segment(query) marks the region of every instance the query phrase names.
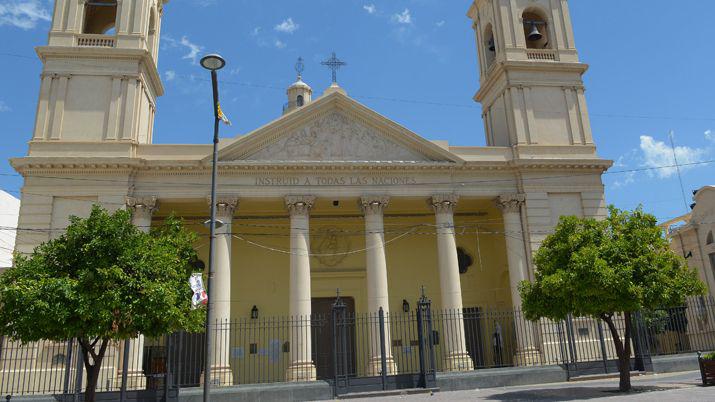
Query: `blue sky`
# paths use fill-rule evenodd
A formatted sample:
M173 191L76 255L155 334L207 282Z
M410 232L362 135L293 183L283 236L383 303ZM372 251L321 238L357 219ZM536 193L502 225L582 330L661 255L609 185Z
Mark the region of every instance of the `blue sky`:
M235 125L223 129L223 138L247 132L279 116L285 99L285 89L295 78L293 67L298 55L305 59L304 79L319 95L330 82L330 73L319 64L333 51L349 64L337 76L341 85L352 97L428 139L442 139L456 145L485 145L480 106L471 100L479 85L474 37L466 13L469 0L306 0L302 1L198 0L172 0L165 8L159 63L167 94L159 100L154 143L209 143L211 131L210 85L207 74L196 63L201 54L218 51L229 61L220 74L222 106ZM570 6L581 60L592 66L585 79L594 135L601 156L617 162L605 179L608 202L625 209L640 204L663 220L686 212L675 168L625 172L622 171L673 164L668 134L672 130L680 163L696 163L715 159L715 61L713 23L715 0L670 1L666 0L570 0ZM0 149L0 188L18 196L22 183L6 159L24 155L32 133L41 66L32 48L46 43L52 1L44 0L0 0L0 128L3 139ZM715 164L700 163L681 168L687 203L691 202L690 190L715 182Z

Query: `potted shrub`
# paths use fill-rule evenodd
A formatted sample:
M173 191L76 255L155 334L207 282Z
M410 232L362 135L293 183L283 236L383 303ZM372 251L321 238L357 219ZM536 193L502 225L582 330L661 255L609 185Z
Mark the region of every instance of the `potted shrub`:
M703 384L704 386L711 385L715 385L715 352L710 353L703 355L698 351L698 358Z

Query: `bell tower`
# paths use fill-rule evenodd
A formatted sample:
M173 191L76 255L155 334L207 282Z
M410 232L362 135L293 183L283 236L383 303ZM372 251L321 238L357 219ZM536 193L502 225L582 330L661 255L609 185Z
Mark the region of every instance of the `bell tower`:
M588 69L587 64L580 63L576 49L567 0L474 0L467 14L473 22L477 46L480 77L480 88L473 99L482 104L487 144L493 146L523 147L532 145L547 146L583 146L580 152L593 148L587 153L595 153L584 91L582 76Z
M70 142L81 148L81 143L117 143L144 144L152 142L153 124L157 98L164 93L157 67L159 36L164 4L169 0L56 0L48 44L35 49L43 64L40 92L33 138L30 144L30 153L55 149L48 142Z

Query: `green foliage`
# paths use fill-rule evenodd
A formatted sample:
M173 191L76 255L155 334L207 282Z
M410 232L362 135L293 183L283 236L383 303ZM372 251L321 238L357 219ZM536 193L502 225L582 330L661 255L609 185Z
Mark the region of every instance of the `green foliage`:
M712 353L705 354L700 357L705 360L715 360L715 352L710 352Z
M70 338L116 340L134 338L140 333L152 337L181 329L201 331L204 315L203 310L191 310L191 293L188 283L191 267L189 263L197 257L192 247L196 236L184 229L180 221L172 217L148 235L132 225L130 212L122 210L110 214L99 206L95 206L87 219L72 217L65 234L39 246L30 257L17 256L16 266L0 276L0 333L27 342L45 339L61 341Z
M704 293L705 288L694 270L689 269L683 259L671 251L653 215L645 213L639 208L632 212L619 210L610 206L608 218L600 221L592 218L563 217L552 235L548 236L534 257L537 268L534 283L524 282L520 285L524 311L527 318L533 320L543 317L559 320L571 313L577 316L590 316L598 318L617 312L632 312L637 310L676 306L684 303L685 297Z

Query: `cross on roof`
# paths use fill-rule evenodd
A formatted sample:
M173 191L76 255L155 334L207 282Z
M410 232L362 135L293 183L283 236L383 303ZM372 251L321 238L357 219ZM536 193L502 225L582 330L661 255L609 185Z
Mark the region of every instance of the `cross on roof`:
M332 56L327 60L320 63L332 70L332 82L335 83L337 82L336 77L337 70L341 67L347 65L347 63L338 59L336 56L335 52L332 52Z

